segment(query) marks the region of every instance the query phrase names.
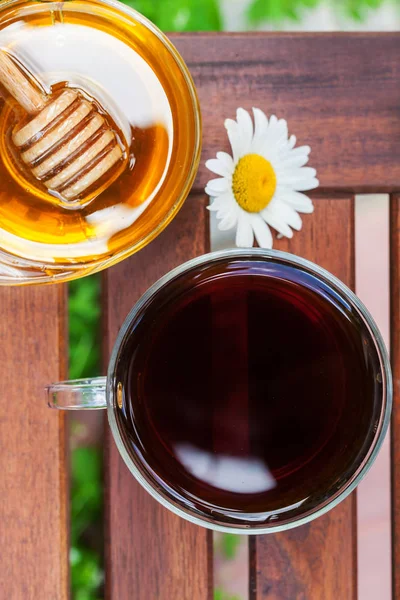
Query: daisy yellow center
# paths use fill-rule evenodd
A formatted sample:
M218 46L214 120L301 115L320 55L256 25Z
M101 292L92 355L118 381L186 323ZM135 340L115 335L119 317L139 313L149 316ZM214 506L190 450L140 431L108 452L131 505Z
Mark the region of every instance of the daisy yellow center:
M259 212L265 208L269 204L273 197L276 189L276 177L275 172L270 162L258 154L247 154L239 160L232 177L232 187L233 193L237 202L245 211L253 213Z

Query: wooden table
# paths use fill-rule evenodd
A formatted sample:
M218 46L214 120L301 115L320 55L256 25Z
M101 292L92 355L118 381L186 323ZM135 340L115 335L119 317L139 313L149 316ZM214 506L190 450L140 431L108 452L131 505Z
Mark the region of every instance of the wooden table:
M209 250L208 215L203 187L209 177L203 160L228 147L223 127L224 117L234 117L236 108L257 106L287 119L300 142L312 146L312 166L316 166L322 187L313 196L316 207L313 217L304 219L304 229L291 240L279 240L275 247L291 251L319 263L354 288L354 193L359 192L386 192L391 193L392 343L395 389L393 432L393 533L394 597L400 599L400 329L400 287L400 34L254 34L197 34L172 37L187 62L198 87L204 119L204 151L202 163L193 191L173 224L144 250L104 274L103 322L106 357L129 309L150 284L173 267ZM43 396L43 385L66 376L66 286L0 288L0 539L1 555L0 598L10 600L57 600L68 598L68 467L64 416L46 408ZM111 436L107 435L106 460L106 595L113 600L212 600L212 545L210 532L180 519L156 503L131 477L118 455ZM352 600L356 598L356 506L354 494L332 511L310 524L286 533L250 538L250 600Z

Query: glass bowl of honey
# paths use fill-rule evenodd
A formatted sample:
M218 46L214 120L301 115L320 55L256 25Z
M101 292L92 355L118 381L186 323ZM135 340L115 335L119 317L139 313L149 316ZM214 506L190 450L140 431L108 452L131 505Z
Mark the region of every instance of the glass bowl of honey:
M113 0L68 0L64 2L13 0L2 0L0 11L0 285L15 285L66 281L98 271L116 263L144 247L168 225L184 202L192 186L199 165L201 146L201 116L194 84L184 61L169 40L150 22L131 8ZM23 95L28 90L29 103Z

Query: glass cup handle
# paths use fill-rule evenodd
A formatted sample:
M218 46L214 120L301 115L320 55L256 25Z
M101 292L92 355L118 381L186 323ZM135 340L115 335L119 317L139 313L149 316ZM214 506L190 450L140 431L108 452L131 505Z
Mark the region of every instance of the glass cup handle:
M61 382L50 385L45 388L49 408L56 408L62 410L99 409L103 409L107 408L106 391L107 377L98 377L89 379L81 379Z

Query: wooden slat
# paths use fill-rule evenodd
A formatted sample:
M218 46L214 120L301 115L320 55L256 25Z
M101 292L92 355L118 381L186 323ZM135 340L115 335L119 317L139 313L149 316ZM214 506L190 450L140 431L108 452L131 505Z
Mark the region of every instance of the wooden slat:
M26 288L0 288L0 395L2 406L0 421L0 542L1 549L0 574L0 597L6 599L46 599L63 600L69 597L68 566L66 448L64 415L47 408L44 393L45 385L64 378L67 355L65 310L66 306L64 285Z
M156 502L134 479L122 461L109 432L106 456L106 598L114 600L208 600L212 598L212 537L209 531L193 525L176 516ZM189 198L175 220L160 236L141 252L105 273L106 322L108 345L110 351L118 331L130 309L145 290L161 276L174 267L208 250L208 216L203 198Z
M290 600L294 599L311 600L355 600L357 595L356 522L356 498L354 493L334 509L310 524L289 531L250 539L250 600ZM291 240L283 239L276 243L275 247L309 259L326 268L348 285L354 288L354 202L352 197L338 199L317 199L315 214L304 216L304 229Z
M392 364L394 393L391 436L392 454L391 466L392 470L392 520L393 584L393 599L400 600L400 194L391 197L391 254L390 258L391 272L391 360Z
M262 109L269 115L275 114L288 120L290 132L297 136L299 144L309 144L312 149L310 164L317 168L322 188L358 191L395 191L400 189L400 60L400 33L345 33L301 34L285 33L217 34L170 36L187 62L198 89L204 121L204 148L202 164L196 184L197 189L203 188L210 176L204 166L204 160L229 147L223 125L227 117L234 118L238 105L250 110L253 105Z

